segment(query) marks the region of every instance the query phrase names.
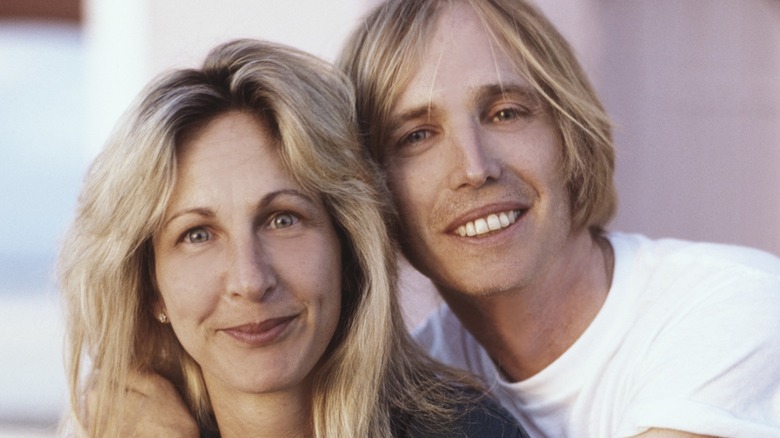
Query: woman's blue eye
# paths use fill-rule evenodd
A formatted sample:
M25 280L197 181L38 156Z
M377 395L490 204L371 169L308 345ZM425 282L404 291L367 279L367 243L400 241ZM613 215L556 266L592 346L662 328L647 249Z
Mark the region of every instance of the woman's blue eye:
M209 231L205 228L201 227L197 227L192 229L187 232L186 236L186 240L190 243L202 243L210 240L211 236Z
M279 229L288 227L298 222L299 219L294 215L290 213L279 213L272 218L269 226L274 229Z

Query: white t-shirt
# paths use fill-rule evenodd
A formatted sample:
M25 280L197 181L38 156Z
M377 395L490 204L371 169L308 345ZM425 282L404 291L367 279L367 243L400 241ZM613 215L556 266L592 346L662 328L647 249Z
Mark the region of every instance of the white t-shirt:
M580 338L561 356L535 376L513 384L506 380L483 350L444 304L414 333L417 340L435 359L480 375L502 403L533 436L560 437L624 437L639 434L651 428L667 428L708 435L735 437L780 437L780 258L749 248L671 240L654 241L638 235L608 234L615 253L615 265L612 285L602 309Z

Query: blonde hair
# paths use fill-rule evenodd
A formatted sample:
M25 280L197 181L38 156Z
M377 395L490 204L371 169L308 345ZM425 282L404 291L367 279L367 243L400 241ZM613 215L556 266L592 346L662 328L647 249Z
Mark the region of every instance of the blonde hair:
M202 68L173 71L152 82L117 127L86 175L73 223L64 240L59 259L60 279L68 310L68 375L73 421L77 429L90 436L116 436L124 414L123 400L129 370L144 370L158 373L169 379L182 394L202 428L215 428L213 414L199 366L181 347L169 326L157 323L152 312L156 296L151 239L159 227L176 177L176 147L182 136L227 111L244 111L256 115L271 128L284 164L304 189L322 198L336 226L342 246L342 310L340 323L324 360L314 373L313 426L316 436L390 436L396 418L412 416L446 424L453 419L451 384L461 378L432 363L410 342L393 295L396 282L394 248L383 221L394 221L384 188L359 141L355 127L354 98L349 82L324 62L291 48L252 40L239 40L216 47L207 57ZM95 401L87 413L84 388L91 386Z
M614 215L617 201L613 180L615 152L611 134L611 123L568 44L548 20L528 2L521 0L387 0L370 12L349 38L337 64L350 78L356 88L357 110L362 139L378 162L383 162L383 147L392 110L418 67L445 6L457 3L470 5L481 19L494 40L508 53L520 73L526 78L548 107L563 144L564 167L571 204L573 226L600 231Z

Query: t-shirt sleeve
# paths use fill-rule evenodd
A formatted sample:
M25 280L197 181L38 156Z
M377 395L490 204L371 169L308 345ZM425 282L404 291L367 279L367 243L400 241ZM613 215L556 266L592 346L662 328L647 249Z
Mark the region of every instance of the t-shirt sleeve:
M627 370L632 381L625 399L629 401L619 422L617 436L632 436L653 428L666 428L714 436L757 437L780 436L780 279L775 276L757 274L753 276L723 276L722 281L708 281L706 293L692 295L705 297L682 308L669 308L667 320L658 325L661 329L640 350L646 354L635 370Z

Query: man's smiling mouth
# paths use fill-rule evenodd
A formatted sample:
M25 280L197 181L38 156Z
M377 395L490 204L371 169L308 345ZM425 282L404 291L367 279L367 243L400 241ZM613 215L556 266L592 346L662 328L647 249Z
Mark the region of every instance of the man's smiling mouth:
M462 237L472 237L481 235L508 227L516 221L519 216L521 216L524 210L511 210L507 211L488 215L485 217L476 219L458 227L455 232Z

